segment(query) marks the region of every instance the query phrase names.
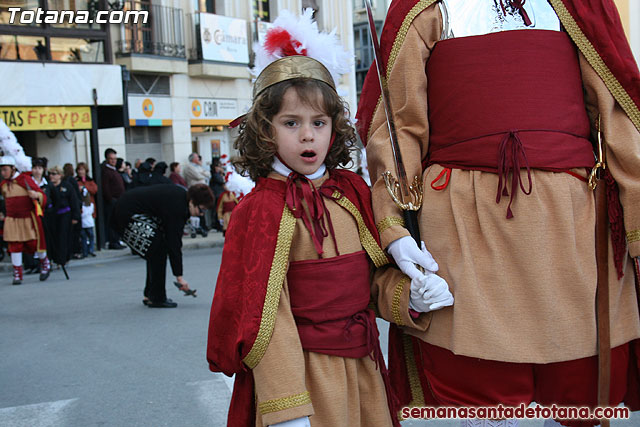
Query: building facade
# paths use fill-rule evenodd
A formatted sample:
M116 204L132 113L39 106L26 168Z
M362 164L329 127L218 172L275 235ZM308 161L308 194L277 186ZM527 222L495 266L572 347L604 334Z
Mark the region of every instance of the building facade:
M104 149L111 146L127 161L150 157L167 162L186 162L190 152L198 152L206 163L224 154L231 155L234 133L228 126L233 119L247 111L251 103L251 66L253 45L263 37L271 23L282 9L299 11L306 7L313 8L320 28L329 31L335 28L346 49L353 51L352 4L336 0L122 0L111 3L101 0L97 3L84 0L0 0L0 94L0 115L15 132L29 156L48 156L51 165L84 161L89 163L101 161ZM98 10L109 10L147 12L148 19L107 25L85 24L9 24L9 7L18 7L22 10L88 10L93 15ZM77 112L90 116L93 108L98 115L96 119L71 124L44 120L21 125L10 117L56 114L60 117ZM342 77L339 90L355 110L355 76L353 72Z

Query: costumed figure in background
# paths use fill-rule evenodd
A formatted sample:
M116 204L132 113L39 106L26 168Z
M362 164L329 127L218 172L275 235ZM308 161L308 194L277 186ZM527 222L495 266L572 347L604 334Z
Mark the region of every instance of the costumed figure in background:
M73 229L76 225L81 223L81 205L77 194L79 191L76 181L72 178L68 179L63 178L62 170L57 165L48 169L50 186L52 219L46 223L51 225L51 234L53 238L53 245L50 249L52 261L64 268L71 258L75 243L73 240L75 234Z
M218 197L217 206L217 216L219 219L222 229L223 236L225 236L228 225L230 220L231 214L234 209L239 202L239 201L234 192L230 191L225 184L223 193Z
M356 138L344 102L337 93L336 84L341 74L349 70L350 58L334 34L319 33L311 18L312 10L307 8L299 19L284 10L267 34L265 43L257 50L253 103L248 113L235 121L242 123L235 145L241 155L233 162L241 173L247 173L257 186L234 208L227 234L211 310L207 356L212 371L236 376L228 420L228 426L399 426L380 349L374 311L370 307L373 270L389 262L379 245L371 210L370 190L358 175L337 167L350 164ZM379 277L396 282L408 280L399 270L388 268Z
M13 284L18 285L22 283L23 277L22 254L27 253L33 254L40 262L40 280L44 282L50 275L50 263L47 257L45 238L42 224L43 206L47 203L46 196L28 173L31 169L31 158L26 156L15 136L9 129L4 122L0 120L0 149L3 155L0 159L0 169L3 180L0 186L2 194L5 199L6 211L3 232L3 238L8 244L8 251L11 255L13 270Z
M183 277L182 249L182 237L185 224L190 216L202 214L205 210L213 207L213 196L207 184L196 184L187 190L172 183L138 187L124 193L117 201L110 226L121 235L123 240L134 252L145 258L147 266L146 282L144 292L143 304L149 307L166 308L174 308L178 304L166 297L166 264L168 256L178 288L186 294L195 295Z
M455 298L454 306L418 315L430 323L423 329L400 323L390 331L390 371L402 405L516 406L534 401L542 405L580 406L617 405L623 401L633 409L640 409L637 370L640 328L634 271L640 251L640 75L626 39L613 0L431 0L393 1L381 36L381 60L407 176L422 184L423 203L418 218L420 233ZM383 245L410 277L415 263L431 270L432 257L420 249L403 226L403 213L391 198L382 174L395 169L385 113L378 103L381 91L375 64L365 80L358 113L361 138L365 142L373 186L373 209ZM596 263L596 198L588 183L598 140L606 142L606 169L598 185L607 192L610 236L602 242L610 270L602 269L606 261ZM600 339L596 320L610 321L611 369L601 369L602 379L610 374L610 388L598 381L598 344L603 361L607 358L606 339ZM609 292L610 300L601 305L604 314L596 316L596 286L600 296ZM566 426L593 425L599 420L559 420ZM603 150L597 149L599 167L604 163ZM469 425L479 425L480 420L468 420ZM545 425L555 425L558 420L546 420ZM518 420L504 420L511 426Z

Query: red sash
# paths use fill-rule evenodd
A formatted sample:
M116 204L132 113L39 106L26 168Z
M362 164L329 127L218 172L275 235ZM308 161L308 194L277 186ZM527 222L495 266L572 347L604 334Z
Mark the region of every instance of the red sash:
M538 30L534 31L511 31L442 41L436 44L427 66L430 134L428 165L438 164L444 167L487 171L500 174L497 202L509 193L507 179L512 174L510 189L512 199L519 186L526 195L531 191L530 168L560 171L581 167L590 168L595 164L590 138L590 123L585 109L579 64L575 49L566 34L554 31ZM519 174L519 169L527 169L529 183L525 185ZM511 217L510 202L507 217Z
M365 251L323 259L291 262L287 274L292 312L295 318L303 349L308 351L344 357L360 358L370 354L379 348L378 333L373 312L367 308L370 300L370 265Z
M224 202L222 208L223 213L232 212L236 205L236 202L230 201L232 202Z

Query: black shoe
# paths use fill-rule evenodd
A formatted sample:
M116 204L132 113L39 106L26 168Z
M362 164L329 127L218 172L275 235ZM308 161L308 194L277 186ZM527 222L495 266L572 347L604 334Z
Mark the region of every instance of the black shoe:
M90 251L89 256L93 257L96 257L96 254L94 252L91 252Z
M202 233L202 237L205 238L208 236L208 232L207 230L203 230Z
M40 273L39 280L42 281L46 281L50 275L50 270L48 270L48 271Z
M192 238L196 238L197 236L197 235L195 231L192 231L190 237Z
M109 249L114 250L119 250L124 249L127 247L122 245L121 246L118 242L117 244L110 244L108 247Z
M157 303L150 301L147 305L148 307L155 308L173 308L177 307L178 304L174 302L169 299L168 299L163 302L159 303Z

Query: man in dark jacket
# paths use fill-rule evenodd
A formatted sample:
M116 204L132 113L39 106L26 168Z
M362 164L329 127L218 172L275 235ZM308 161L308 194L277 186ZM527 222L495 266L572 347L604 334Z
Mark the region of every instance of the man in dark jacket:
M183 277L182 254L181 252L183 229L188 218L192 215L197 215L213 206L213 196L209 187L203 184L191 186L188 191L171 183L136 188L125 193L118 201L115 208L111 226L122 235L128 246L147 261L147 275L143 303L149 307L172 308L178 304L166 298L165 280L166 276L166 262L168 255L172 271L183 291L190 289Z
M167 164L162 161L155 164L151 173L149 183L150 185L165 184L174 184L169 178L165 176L166 168L167 170Z
M103 197L105 204L104 210L105 216L105 224L109 224L114 207L117 201L125 191L125 186L121 175L116 169L117 155L116 151L108 147L104 152L105 157L105 161L102 165L102 183ZM119 235L107 225L108 249L123 249L124 247L119 242Z

